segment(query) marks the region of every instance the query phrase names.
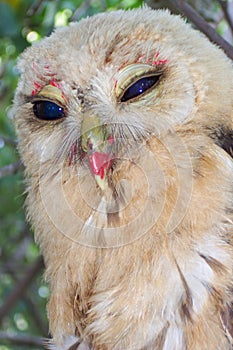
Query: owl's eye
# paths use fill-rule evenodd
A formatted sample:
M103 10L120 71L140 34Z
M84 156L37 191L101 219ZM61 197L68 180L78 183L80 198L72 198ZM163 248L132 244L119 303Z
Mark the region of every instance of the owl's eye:
M116 97L119 102L125 102L129 101L129 102L137 100L140 96L153 90L153 89L160 79L162 75L163 71L157 67L152 66L147 64L139 63L134 64L130 64L122 68L115 77L116 81L115 86L115 93Z
M64 112L64 108L55 103L50 101L46 101L40 100L42 101L37 101L33 103L33 111L36 117L43 120L53 121L59 119L63 118L65 116Z
M144 93L155 85L159 79L160 76L156 75L155 76L151 76L142 78L137 81L134 83L127 89L126 90L121 98L121 102L124 102L133 99L138 96Z

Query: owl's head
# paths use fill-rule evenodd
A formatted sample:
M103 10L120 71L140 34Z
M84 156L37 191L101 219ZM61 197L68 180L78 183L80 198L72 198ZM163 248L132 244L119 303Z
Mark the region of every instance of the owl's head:
M97 15L57 30L49 37L27 49L20 58L19 65L21 76L15 98L15 120L19 141L19 149L24 162L29 183L30 206L42 201L35 193L40 187L40 193L45 211L54 206L64 212L60 199L56 197L58 183L62 183L63 195L71 208L82 217L82 225L91 219L91 213L97 209L103 214L107 209L109 215L105 221L96 217L92 226L109 228L128 225L140 210L145 193L149 191L152 202L159 202L159 213L163 205L157 200L174 179L178 169L188 169L187 182L192 178L194 164L190 160L192 147L196 150L215 143L226 149L225 141L232 137L232 100L233 90L232 65L222 52L180 18L165 11L153 11L145 8L131 11L119 11ZM33 217L38 210L34 208L29 215Z

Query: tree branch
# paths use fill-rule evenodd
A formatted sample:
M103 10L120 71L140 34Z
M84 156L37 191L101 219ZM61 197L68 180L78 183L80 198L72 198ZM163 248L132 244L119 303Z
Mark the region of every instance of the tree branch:
M22 162L19 160L15 162L8 165L4 166L1 168L0 169L0 178L5 177L5 176L14 174L18 172L18 170L23 168Z
M17 245L17 249L15 249L13 254L9 257L6 252L2 249L1 255L4 262L0 268L0 273L7 273L11 275L14 280L14 285L17 284L20 279L20 271L24 271L25 267L23 263L27 251L32 239L31 235L29 233L28 227L25 227L21 232L18 237L14 238L12 244ZM48 336L48 330L47 323L42 319L41 315L40 310L35 304L34 298L26 290L26 292L22 299L29 310L31 315L33 315L33 322L37 327L39 332L44 336Z
M28 295L26 295L23 299L28 306L30 310L30 312L33 316L33 319L34 323L37 327L40 332L40 334L45 335L45 336L48 335L48 329L46 325L43 321L39 313L39 309L38 308L35 304L32 297Z
M10 138L11 137L6 137L1 134L0 135L0 141L2 140L4 144L10 145L11 146L16 147L17 143L17 141Z
M16 284L14 288L4 302L1 308L0 309L0 324L5 316L6 316L13 307L18 300L24 295L28 287L31 283L40 270L44 267L43 258L39 257L34 263L33 265L29 266L25 274Z
M224 51L229 58L233 59L233 47L225 40L207 23L189 4L182 0L171 0L171 2L175 5L177 9L194 23L198 29L204 33L212 42L220 46Z
M81 17L86 16L87 13L89 8L90 8L91 0L87 0L83 1L81 5L76 9L70 20L71 22L80 20Z
M217 0L220 5L222 9L222 11L228 24L230 28L232 33L233 33L233 19L229 11L228 10L228 1L221 0Z
M47 340L39 337L28 335L12 334L12 333L0 331L0 340L6 342L8 342L19 345L25 345L38 347L39 346L45 348Z
M46 0L41 0L37 1L33 2L33 3L29 8L27 12L27 16L31 17L36 15L45 1Z

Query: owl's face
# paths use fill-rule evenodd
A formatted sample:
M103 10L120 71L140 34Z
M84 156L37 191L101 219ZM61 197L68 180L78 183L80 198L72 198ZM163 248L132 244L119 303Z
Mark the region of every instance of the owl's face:
M144 9L130 12L116 12L98 15L58 30L49 37L30 48L22 56L19 65L22 75L15 98L16 114L15 120L19 139L19 148L26 167L26 173L29 179L29 193L39 188L42 201L34 193L29 200L43 203L43 208L54 222L69 207L81 220L81 227L95 215L91 226L105 228L123 227L133 221L137 227L141 221L133 220L144 207L158 205L155 216L151 218L147 228L152 225L166 205L165 194L169 186L175 185L178 194L177 182L188 184L184 191L187 195L183 205L186 209L191 196L193 167L198 166L192 159L192 151L202 147L206 137L216 138L221 125L227 130L232 128L232 120L228 118L233 104L224 91L233 89L226 66L230 68L230 64L221 51L213 46L197 32L193 30L178 17L170 16L167 12ZM63 200L58 193L57 183L61 183ZM106 220L100 217L106 209L109 215ZM51 207L56 207L56 214L52 213ZM61 202L68 204L67 208L62 207ZM100 215L92 214L98 209ZM174 204L178 199L170 200ZM103 205L103 197L107 204Z

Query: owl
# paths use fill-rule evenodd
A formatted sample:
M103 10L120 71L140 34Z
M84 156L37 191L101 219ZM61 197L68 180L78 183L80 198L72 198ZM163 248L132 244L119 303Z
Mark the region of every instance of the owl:
M233 275L233 185L232 177L233 83L232 64L223 52L179 17L162 10L143 9L102 13L61 28L26 50L19 59L18 67L21 75L14 99L15 122L19 143L19 151L24 164L27 190L27 215L44 258L46 268L45 277L50 286L51 294L47 309L53 344L48 345L51 349L136 350L226 350L232 349Z

